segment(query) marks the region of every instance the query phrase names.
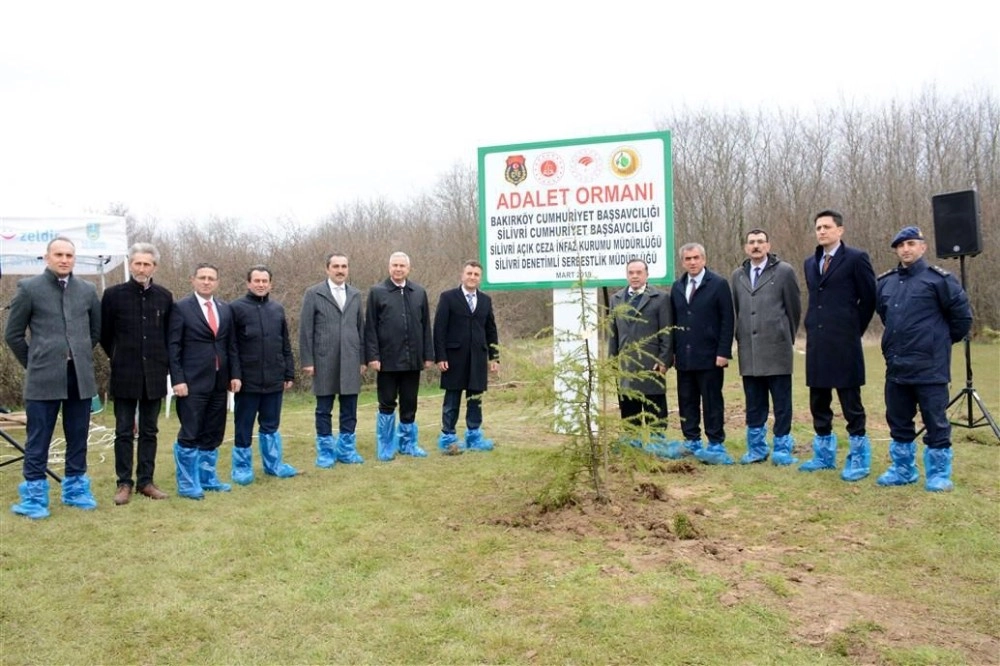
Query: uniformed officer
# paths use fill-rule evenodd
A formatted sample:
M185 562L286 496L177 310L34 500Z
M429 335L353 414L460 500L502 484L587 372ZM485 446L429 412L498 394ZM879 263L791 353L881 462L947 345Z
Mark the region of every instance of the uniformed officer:
M929 266L922 258L926 250L926 242L919 228L907 225L896 235L891 244L901 262L897 267L879 276L877 287L877 312L885 327L882 338L882 349L886 362L885 394L886 416L892 440L890 446L891 467L876 480L878 485L889 486L915 483L920 476L915 463L916 451L914 419L918 405L926 428L924 460L927 491L952 491L951 471L952 461L951 426L946 413L948 403L952 345L965 337L971 329L972 314L967 295L953 275L936 266Z

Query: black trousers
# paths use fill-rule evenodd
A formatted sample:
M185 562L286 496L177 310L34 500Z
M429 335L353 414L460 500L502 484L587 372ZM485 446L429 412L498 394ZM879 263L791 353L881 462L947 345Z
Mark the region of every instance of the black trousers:
M463 390L457 390L447 389L445 393L442 408L442 433L449 434L455 434L461 406ZM467 430L479 429L482 425L483 420L482 405L482 393L470 392L466 391L466 426Z
M699 440L701 436L701 414L703 410L705 435L710 443L721 443L725 442L724 417L724 400L722 392L724 377L724 368L715 368L707 370L687 371L678 371L678 409L681 420L681 427L685 440Z
M831 407L832 403L832 394L835 389L837 394L847 426L848 434L854 436L864 436L866 432L866 416L864 407L862 403L860 387L840 388L839 389L810 387L809 392L810 405L815 433L820 436L829 436L832 432L833 412Z
M115 432L114 454L117 484L133 486L133 438L137 439L135 462L135 487L141 488L153 482L157 447L158 421L162 399L140 399L114 398Z
M666 394L645 394L644 398L648 402L635 398L619 395L619 406L622 420L638 425L648 421L660 422L665 428L668 412Z
M901 385L890 380L885 383L884 393L886 406L886 418L892 439L898 442L913 442L917 436L914 420L918 405L926 432L923 441L930 448L946 448L951 446L951 425L947 413L949 397L947 384L912 385Z
M377 394L380 413L390 414L395 411L398 402L400 423L413 423L415 419L420 379L420 370L415 371L382 371L377 373Z
M182 447L210 451L220 447L225 433L227 412L227 390L205 393L194 393L182 398L178 398L176 412L181 425L176 442Z

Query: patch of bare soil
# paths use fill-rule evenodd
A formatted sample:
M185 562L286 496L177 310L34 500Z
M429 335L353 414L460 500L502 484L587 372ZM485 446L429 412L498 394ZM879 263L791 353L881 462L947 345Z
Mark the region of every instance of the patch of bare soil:
M1000 641L995 637L937 620L927 608L852 588L849 581L816 573L803 548L778 544L747 545L738 529L739 520L727 520L727 512L719 511L695 490L670 484L670 476L700 474L700 465L686 460L660 464L640 481L618 471L609 479L614 500L606 504L583 496L560 510L544 511L535 506L493 521L506 526L597 539L623 554L634 573L655 570L679 563L730 583L720 598L720 604L734 605L750 601L783 610L793 619L795 637L802 643L851 658L855 664L887 664L882 655L886 649L930 645L961 652L969 664L1000 664ZM846 552L866 546L849 535L830 534L829 550ZM627 576L633 573L615 567L607 574ZM796 517L789 511L789 523Z

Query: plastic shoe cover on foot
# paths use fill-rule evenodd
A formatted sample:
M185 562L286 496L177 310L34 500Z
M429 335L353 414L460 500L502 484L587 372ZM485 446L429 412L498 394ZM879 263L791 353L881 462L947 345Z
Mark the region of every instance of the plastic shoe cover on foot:
M92 510L97 508L97 502L91 492L89 478L85 475L80 475L76 476L68 476L63 479L62 486L62 504L85 510Z
M201 487L203 491L216 492L231 492L231 485L221 482L217 475L217 471L218 449L208 451L204 450L198 450L198 471Z
M399 450L399 437L396 431L396 420L395 413L386 414L379 412L377 416L376 435L377 457L379 461L390 461L394 459Z
M923 458L924 462L926 479L925 484L925 490L932 492L948 492L955 489L951 479L953 452L951 448L929 448L925 449Z
M636 448L641 449L645 448L641 440L627 437L622 434L612 445L612 452L619 454L626 448Z
M346 464L364 464L364 458L356 451L356 433L340 433L338 437L336 446L337 454L337 461Z
M476 451L492 451L494 448L494 441L485 438L481 428L466 430L465 437L465 445L466 449Z
M897 486L915 483L920 477L915 463L916 451L916 442L901 442L891 441L889 451L892 463L887 471L877 478L876 484L882 486Z
M427 453L418 445L418 425L415 422L411 423L399 423L399 454L415 457L427 457Z
M773 451L771 459L773 465L780 466L789 466L799 461L792 455L794 447L794 439L790 434L788 435L775 437L773 444Z
M638 440L631 440L631 446L642 449L655 457L664 458L669 458L669 453L671 450L671 445L668 441L663 433L655 433L650 436L650 440L644 444Z
M259 433L258 438L261 451L263 466L265 474L281 478L291 478L297 474L297 469L283 461L283 440L279 431L272 433Z
M728 454L723 443L717 443L709 442L708 446L694 453L694 456L702 463L714 465L731 465L735 462Z
M674 460L679 460L686 456L696 455L702 448L702 444L701 440L685 440L683 441L672 441L661 447L650 449L652 453L658 457Z
M855 482L864 478L870 474L871 456L871 448L870 441L867 435L849 437L849 450L841 476L842 481Z
M178 495L189 499L201 500L205 496L200 481L198 466L198 459L199 451L194 448L183 447L175 442L174 447L174 454L177 489Z
M829 469L836 469L836 461L837 439L836 435L832 433L826 436L815 435L812 443L813 453L813 458L803 464L799 467L799 471L806 472Z
M768 445L766 440L767 432L767 426L747 428L747 453L740 460L740 464L749 464L767 461L769 454Z
M232 462L231 477L234 482L240 485L250 485L254 480L254 473L252 463L252 447L233 447L232 454Z
M16 514L25 516L32 519L42 519L50 516L49 508L49 486L47 479L24 481L17 486L21 502L11 505L11 511Z
M446 433L442 432L439 436L438 441L438 449L442 454L451 456L464 454L464 448L459 442L457 435L454 433Z
M337 444L334 439L333 435L316 435L316 449L317 455L315 465L320 468L330 468L334 466L336 462L336 450Z

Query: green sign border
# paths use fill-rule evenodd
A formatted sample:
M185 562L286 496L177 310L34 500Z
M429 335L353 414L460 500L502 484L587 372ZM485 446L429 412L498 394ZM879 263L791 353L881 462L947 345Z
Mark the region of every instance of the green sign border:
M664 209L666 256L666 274L664 278L650 279L650 283L668 285L672 283L675 268L674 246L673 191L671 136L669 131L603 136L484 147L478 148L478 169L479 229L480 261L484 266L483 287L493 290L516 290L550 288L567 288L580 285L577 279L540 282L507 283L497 284L489 281L490 272L488 263L486 241L485 162L486 156L493 153L594 144L617 143L641 140L660 139L663 143L664 174L665 180L663 184L665 194ZM584 287L619 286L626 280L624 273L619 279L603 279L585 280Z

